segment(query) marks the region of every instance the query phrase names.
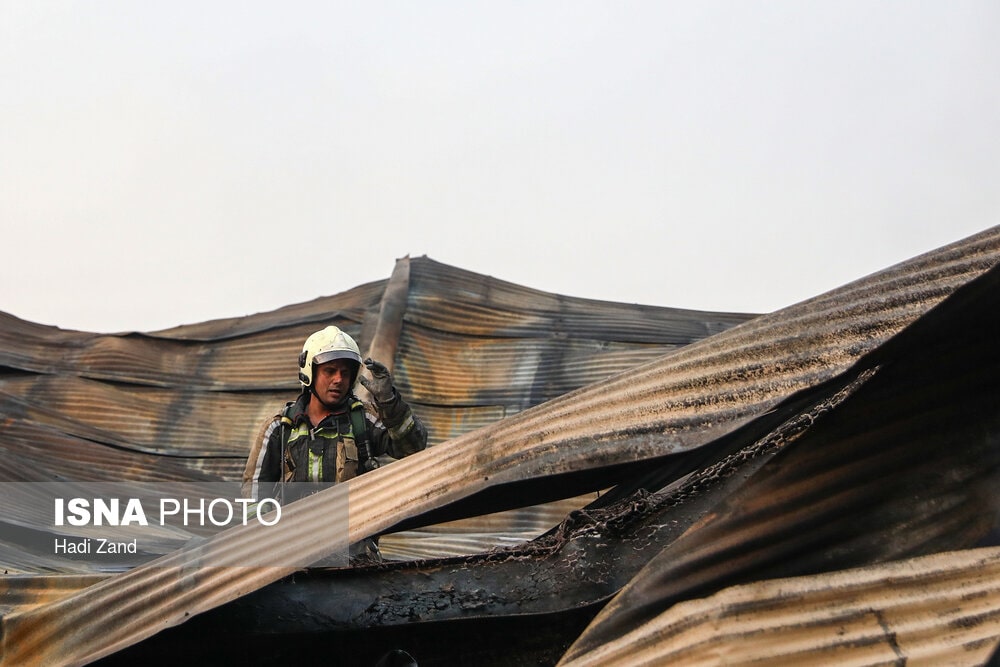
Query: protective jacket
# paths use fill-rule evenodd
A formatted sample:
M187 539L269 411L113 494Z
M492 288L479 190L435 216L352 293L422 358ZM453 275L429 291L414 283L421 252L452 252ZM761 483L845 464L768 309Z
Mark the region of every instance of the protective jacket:
M368 469L367 460L386 455L398 459L424 449L427 441L426 429L394 389L390 401L374 403L377 417L352 394L346 402L343 412L328 416L314 426L305 412L311 395L306 390L281 412L266 422L254 442L244 470L242 489L243 497L258 499L278 496L278 483L283 475L285 482L341 482L352 478Z

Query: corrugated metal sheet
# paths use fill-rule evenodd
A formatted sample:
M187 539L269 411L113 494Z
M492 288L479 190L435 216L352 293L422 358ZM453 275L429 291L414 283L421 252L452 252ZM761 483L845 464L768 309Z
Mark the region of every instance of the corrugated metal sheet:
M554 398L548 393L562 391L566 368L556 363L546 366L541 357L560 354L550 339L528 339L526 354L511 347L510 370L536 398L551 400L350 482L350 535L352 542L446 507L454 506L500 485L512 488L531 479L543 480L695 450L762 416L793 394L832 379L1000 260L1000 230L994 229L774 314L761 317L674 351L634 370ZM286 569L225 568L190 571L184 551L173 554L158 568L139 568L45 605L4 615L4 660L30 659L72 663L92 660L284 576ZM516 412L531 403L499 386L481 393L476 375L462 375L461 368L474 369L487 357L457 355L422 374L407 371L415 352L396 355L396 371L412 396L443 396L461 409L497 406ZM231 557L255 549L288 550L311 558L323 555L326 536L324 493L289 507L288 521L277 531L229 531L213 542ZM420 312L421 273L430 263L411 261L406 270L406 308L378 306L383 316L374 331L367 327L374 348L388 344L376 332L397 329L405 342L408 329L422 327L407 314ZM572 340L586 339L576 324L587 320L597 330L614 326L612 311L597 318L564 318L565 302L554 329ZM455 287L455 299L493 297L503 286L485 278L483 290L472 280ZM435 372L467 385L442 391ZM553 371L542 380L527 381L530 365ZM386 313L402 313L402 324L384 327ZM674 346L675 327L660 344ZM593 303L579 302L581 310L600 311ZM496 299L520 301L516 293ZM549 489L555 495L572 487ZM534 330L528 323L516 331Z
M916 664L939 665L985 665L1000 640L1000 548L938 554L861 569L809 577L764 581L726 589L710 597L679 603L614 643L608 643L576 659L561 661L561 667L670 665L681 667L697 665L883 665Z
M297 392L295 361L303 340L319 327L333 323L354 335L365 349L371 347L388 281L377 282L334 296L253 316L185 326L150 334L96 335L36 325L0 313L0 387L8 421L33 430L32 443L48 450L51 464L39 460L25 473L40 481L64 474L74 461L82 459L90 480L102 476L102 468L89 462L136 452L135 479L149 480L156 470L142 463L146 454L176 456L166 468L187 467L196 476L203 474L238 480L247 447L260 423ZM670 350L751 317L612 304L548 295L418 258L400 260L412 276L403 294L401 340L388 343L398 358L385 360L395 367L399 387L428 425L432 445ZM567 318L574 321L573 336L584 340L581 350L560 360ZM107 479L121 479L128 469L106 470ZM491 318L479 321L477 311L489 310ZM531 361L543 358L547 362L528 371ZM658 332L654 322L670 324ZM483 368L494 377L486 383Z
M492 546L508 546L525 542L538 536L556 526L571 512L584 506L595 499L595 494L580 496L529 507L453 521L427 527L421 530L403 531L382 536L379 544L383 555L399 560L417 560L479 553Z
M713 592L724 586L780 576L807 574L988 543L1000 523L1000 387L996 369L1000 363L1000 267L968 285L844 373L830 389L853 377L856 387L834 407L805 419L783 405L777 412L794 415L789 436L767 436L760 444L776 451L752 475L745 465L734 476L733 487L674 542L665 547L607 604L567 654L569 660L601 652L676 603Z
M428 427L431 446L518 411L745 320L752 316L611 304L549 295L419 258L400 260L392 279L358 287L344 293L258 315L185 326L150 334L98 335L34 325L0 313L0 368L0 401L8 426L0 437L0 453L9 463L0 467L0 481L91 480L239 480L249 444L262 422L298 391L295 361L305 337L330 322L356 336L363 348L381 347L386 363L396 367L396 383ZM476 546L467 535L450 545L441 533L408 548L397 537L386 544L386 557L425 553L435 544L442 554L507 542L501 534L491 541L485 531ZM562 353L568 325L579 352ZM0 545L0 564L15 570L13 559L5 559ZM388 309L390 293L399 304Z

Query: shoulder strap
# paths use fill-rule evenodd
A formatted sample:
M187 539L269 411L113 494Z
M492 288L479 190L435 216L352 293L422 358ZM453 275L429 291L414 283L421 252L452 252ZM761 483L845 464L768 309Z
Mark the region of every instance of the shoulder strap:
M288 402L280 413L279 418L280 423L279 426L281 430L282 445L286 444L289 436L290 427L294 426L294 422L291 417L292 408L296 404L293 402Z
M286 465L290 470L294 471L295 465L287 449L287 445L294 422L290 416L295 402L287 402L279 417L279 432L281 451L280 455L282 463L281 475L281 479L284 480Z
M370 454L368 431L364 405L360 400L353 400L349 410L352 428L356 445L358 449L359 467L359 474L379 467L379 462Z

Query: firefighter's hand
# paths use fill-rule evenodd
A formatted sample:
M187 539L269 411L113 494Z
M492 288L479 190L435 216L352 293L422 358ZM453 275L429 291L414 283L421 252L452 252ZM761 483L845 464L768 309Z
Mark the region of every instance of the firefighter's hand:
M371 394L374 399L378 402L383 403L390 401L393 397L393 384L390 371L382 364L368 357L363 363L371 375L371 379L362 374L360 377L360 382Z

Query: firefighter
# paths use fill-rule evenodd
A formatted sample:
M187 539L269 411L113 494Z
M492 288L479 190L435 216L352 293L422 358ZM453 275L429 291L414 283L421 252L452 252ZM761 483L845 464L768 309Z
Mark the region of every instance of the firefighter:
M395 389L390 372L384 365L369 358L363 361L357 343L337 326L328 326L306 338L298 362L298 376L302 389L298 398L265 423L252 445L244 470L242 492L248 498L274 497L283 500L282 493L285 483L296 482L332 483L343 482L378 467L378 457L385 455L398 459L423 450L427 441L426 429ZM362 362L372 377L360 376L360 382L372 396L373 406L366 406L351 391L359 376Z

